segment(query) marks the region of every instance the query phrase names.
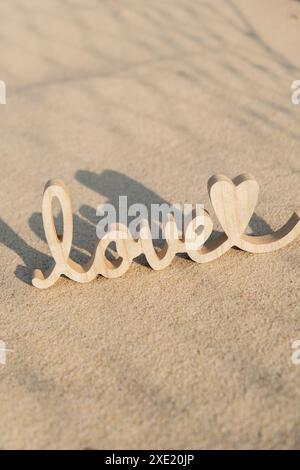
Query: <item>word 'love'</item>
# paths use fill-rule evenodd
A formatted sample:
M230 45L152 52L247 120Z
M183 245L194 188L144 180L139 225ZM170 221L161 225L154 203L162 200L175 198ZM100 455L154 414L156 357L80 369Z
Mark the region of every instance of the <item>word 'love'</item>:
M137 240L133 238L126 225L119 224L113 224L103 238L98 242L93 255L88 263L83 266L70 259L73 233L73 220L71 198L68 188L60 180L54 180L47 183L44 191L42 211L44 228L48 244L55 262L54 266L44 275L40 270L35 270L32 284L39 288L47 288L53 285L62 274L73 280L82 283L91 281L100 274L108 278L115 278L124 274L129 268L134 258L144 254L150 266L155 270L160 270L165 268L170 264L177 253L186 253L194 261L198 263L205 263L218 258L228 251L231 247L235 246L247 252L256 253L270 252L283 247L295 239L300 234L300 218L295 212L286 224L277 231L264 236L247 235L245 231L254 212L257 202L259 190L258 182L251 176L243 173L231 181L228 177L221 175L212 176L208 182L208 190L211 202L217 217L224 231L216 238L212 238L213 224L208 212L204 211L202 218L196 217L192 218L182 237L178 237L176 225L171 214L164 228L164 235L165 241L162 249L158 250L154 247L149 225L147 220L143 220L140 225L140 236ZM53 209L53 198L58 198L62 210L64 231L62 237L58 236L54 222ZM115 242L118 258L111 261L106 257L106 252L111 242ZM193 232L196 239L201 240L201 246L196 242L197 249L191 249L191 244L187 242L187 234L189 239Z

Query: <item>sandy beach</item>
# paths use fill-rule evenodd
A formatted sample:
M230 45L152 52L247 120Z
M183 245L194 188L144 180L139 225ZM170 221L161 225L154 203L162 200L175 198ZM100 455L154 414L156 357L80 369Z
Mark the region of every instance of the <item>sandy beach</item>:
M153 271L140 257L123 277L116 279L99 278L85 285L62 278L50 289L40 290L31 285L33 269L47 269L52 259L44 234L41 212L44 184L53 177L63 180L72 193L74 220L73 260L87 262L96 244L96 207L103 203L117 204L120 195L127 195L129 204L175 202L204 203L213 218L215 230L220 229L207 194L207 179L214 174L224 174L231 178L244 172L253 174L260 185L259 202L247 231L262 235L283 226L295 210L300 214L300 106L291 103L291 84L300 78L300 2L289 0L118 0L1 0L0 80L6 83L6 105L0 105L0 156L1 174L0 197L0 339L8 349L5 364L0 364L0 449L300 449L300 365L292 364L292 343L300 338L300 239L274 253L254 255L234 248L216 261L201 265L179 255L165 271Z

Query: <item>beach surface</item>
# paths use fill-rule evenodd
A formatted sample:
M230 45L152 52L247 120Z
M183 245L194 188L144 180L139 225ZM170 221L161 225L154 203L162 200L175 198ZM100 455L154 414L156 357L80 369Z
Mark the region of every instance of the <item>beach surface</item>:
M157 273L140 258L121 279L99 278L85 285L63 278L46 291L31 286L33 269L51 266L51 254L44 235L41 213L44 184L53 177L63 180L72 193L74 220L73 259L86 263L96 243L96 206L109 202L117 206L119 195L127 195L129 203L203 203L212 216L215 230L220 229L207 195L207 179L214 174L224 174L231 178L243 173L252 173L260 184L259 201L248 231L263 235L284 225L294 211L300 211L300 107L291 103L291 83L300 79L300 2L289 0L187 0L115 1L1 0L0 79L6 83L7 103L0 106L0 156L1 174L0 197L0 339L7 347L6 364L0 364L0 449L189 449L300 448L300 365L292 364L292 343L300 338L300 239L274 253L255 255L233 249L214 262L201 265L179 255L168 268Z

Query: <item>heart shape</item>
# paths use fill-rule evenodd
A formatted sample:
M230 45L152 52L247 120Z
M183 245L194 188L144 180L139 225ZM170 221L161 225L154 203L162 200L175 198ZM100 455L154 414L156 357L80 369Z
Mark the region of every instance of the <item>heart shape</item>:
M250 174L241 174L232 180L223 175L216 175L211 177L208 182L208 190L211 202L219 221L228 237L234 240L239 240L241 235L245 230L248 225L257 203L259 188L257 181Z

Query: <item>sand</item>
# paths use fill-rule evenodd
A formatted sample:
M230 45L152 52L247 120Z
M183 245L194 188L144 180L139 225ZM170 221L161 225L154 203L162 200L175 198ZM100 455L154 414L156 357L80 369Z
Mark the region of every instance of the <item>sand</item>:
M203 203L211 211L205 183L212 174L221 173L233 177L245 171L254 174L260 185L259 203L249 228L260 234L280 227L300 205L300 106L291 105L291 82L300 78L299 36L300 26L300 3L292 0L262 0L192 1L186 0L116 1L2 0L1 5L0 78L7 84L7 104L0 106L1 219L0 232L1 247L0 338L8 349L6 365L0 365L0 447L4 449L127 448L227 449L232 448L300 448L300 366L293 365L291 343L300 338L299 278L300 239L275 254L253 255L234 249L216 261L202 266L180 256L164 271L154 272L142 262L135 263L124 277L110 281L101 277L84 286L62 278L50 290L41 291L31 286L32 269L46 267L52 262L41 222L42 189L49 178L62 178L72 191L74 212L74 259L86 261L96 241L95 209L101 202L117 203L119 195L127 195L130 203L176 202Z

